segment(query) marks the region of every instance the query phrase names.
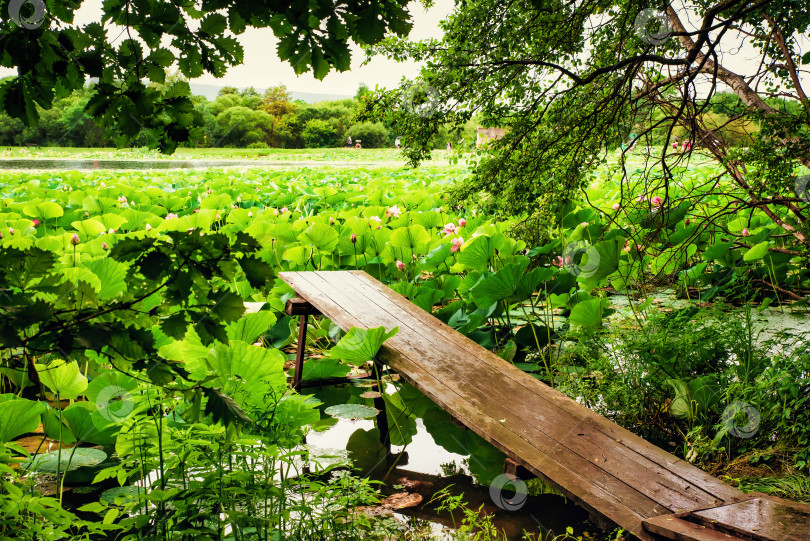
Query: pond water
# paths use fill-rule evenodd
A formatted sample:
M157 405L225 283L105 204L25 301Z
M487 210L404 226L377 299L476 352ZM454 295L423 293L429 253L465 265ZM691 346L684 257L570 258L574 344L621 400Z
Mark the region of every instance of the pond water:
M569 526L579 533L598 529L588 521L588 513L552 491L538 480L529 481L529 497L505 490L490 489L491 477L503 474L505 456L472 432L454 424L449 415L412 387L399 381L386 385L387 413L391 430L391 460L386 460L385 450L379 441L379 434L372 419L336 420L333 426L322 432L312 432L307 437L308 447L313 455L335 456L345 450L359 468L366 474L385 483L384 491L388 494L405 491L422 495L423 501L418 506L398 511L395 516L415 528L440 536L463 518L459 512L454 518L447 512L438 512L438 502L431 500L436 492L447 487L452 494L462 494L470 509L480 509L493 517L493 523L512 540L522 539L524 530L537 534L550 532L563 533ZM313 395L324 403L324 407L337 403L372 403L359 395L368 391L368 383L361 380L351 384L305 389L301 392Z
M331 167L362 167L380 165L393 165L397 162L311 161L291 160L287 161L271 160L239 160L223 159L209 160L193 159L189 160L175 159L151 160L135 159L119 159L35 158L6 158L0 160L0 169L21 170L158 170L224 168L235 167L270 168Z

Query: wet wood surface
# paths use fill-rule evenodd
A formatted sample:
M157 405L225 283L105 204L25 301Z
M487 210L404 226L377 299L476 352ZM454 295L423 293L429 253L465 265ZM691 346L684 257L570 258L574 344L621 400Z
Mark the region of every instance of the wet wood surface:
M646 519L692 510L710 508L747 499L744 494L686 462L664 451L537 380L456 331L362 271L280 272L280 277L294 289L297 295L345 330L352 327L398 329L398 333L383 345L378 357L459 421L507 454L534 474L551 483L594 515L624 528L643 540L658 539L642 525Z

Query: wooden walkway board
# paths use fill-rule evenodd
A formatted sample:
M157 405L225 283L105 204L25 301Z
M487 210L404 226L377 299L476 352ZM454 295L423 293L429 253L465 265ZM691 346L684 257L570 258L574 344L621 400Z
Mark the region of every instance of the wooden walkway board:
M542 383L465 337L362 271L284 272L279 275L301 297L342 328L398 327L400 331L383 346L378 357L462 423L565 493L597 516L606 518L645 540L654 538L642 525L645 519L697 509L704 509L746 499L744 494L613 423Z

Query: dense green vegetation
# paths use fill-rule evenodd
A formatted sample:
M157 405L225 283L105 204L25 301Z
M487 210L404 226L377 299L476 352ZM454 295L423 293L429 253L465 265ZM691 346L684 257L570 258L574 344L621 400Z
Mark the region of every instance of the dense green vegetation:
M804 336L791 334L759 342L750 315L770 304L802 312L810 282L805 259L785 252L769 220L732 215L712 229L692 230L701 205L667 209L659 195L641 194L624 207L615 205L619 187L610 168L602 169L582 202L572 202L560 227L541 238L519 237L521 217L493 220L486 206L449 208L443 192L464 174L461 170L325 169L317 170L156 173L57 172L3 175L0 179L0 292L2 367L0 410L5 470L3 534L31 530L31 537L69 535L79 538L185 539L203 536L251 539L347 537L382 535L387 526L350 510L375 499L375 492L363 479L345 475L308 477L300 465L321 460L299 445L305 432L327 428L349 403L353 416L374 416L372 400L351 392L323 402L290 391L285 377L286 347L295 340L295 321L281 312L292 291L276 277L280 270L362 268L418 305L534 376L566 392L671 451L746 486L807 499L809 360ZM451 424L446 414L401 382L385 394L394 445L408 445L420 417L436 443L454 452L476 455L470 470L482 484L501 471L503 455L474 435ZM341 347L342 333L326 320L311 323L308 348L326 356L308 361L303 378L341 376L368 363L386 335L351 331ZM349 451L355 467L368 472L381 457L374 431L357 430ZM646 295L656 283L670 286L689 306L664 313ZM63 442L56 450L21 448L14 439L40 426L49 440ZM699 190L713 169L707 164L683 171L683 191ZM723 302L745 307L748 321L722 315ZM42 473L56 475L54 497L40 496ZM753 406L754 414L728 409L740 401ZM265 303L259 312L246 314L244 302ZM88 486L95 491L79 499L75 487ZM325 469L351 465L343 457ZM768 470L772 484L757 478ZM717 311L700 310L710 300ZM630 312L615 311L628 300Z
M252 88L241 90L231 87L223 87L215 100L210 101L204 96L192 96L193 114L200 124L192 141L182 146L189 148L288 148L331 148L347 146L347 138L361 142L363 148L393 148L397 135L389 123L378 120L374 122L357 120L357 114L369 89L361 86L355 98L310 104L292 99L284 86L268 88L262 94ZM0 145L40 147L115 147L119 142L87 109L88 102L96 95L96 87L92 84L54 102L50 109L38 109L39 119L36 125L28 126L21 120L0 112ZM474 129L471 123L459 130L442 129L433 142L434 148L444 148L447 143L468 148L474 145ZM144 128L129 143L135 147L155 147L154 136Z

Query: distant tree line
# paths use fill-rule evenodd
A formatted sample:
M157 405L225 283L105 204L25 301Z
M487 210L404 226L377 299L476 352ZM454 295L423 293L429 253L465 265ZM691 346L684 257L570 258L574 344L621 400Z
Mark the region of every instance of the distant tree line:
M223 87L213 101L201 95L191 97L200 126L193 141L181 146L244 148L324 148L345 146L350 136L353 142L360 140L363 148L382 148L394 146L397 135L386 121L357 120L356 115L369 89L362 85L353 98L308 104L300 100L293 100L286 88L282 85L269 88L262 93L253 88L242 89ZM115 138L97 123L85 110L94 93L93 85L88 85L54 102L52 109L39 109L39 123L34 126L27 126L19 119L0 113L0 146L116 147ZM451 134L446 130L441 131L435 142L435 148L444 148L447 143L472 145L474 141L474 127L470 126L465 131ZM133 146L149 146L150 133L145 130L136 138Z

